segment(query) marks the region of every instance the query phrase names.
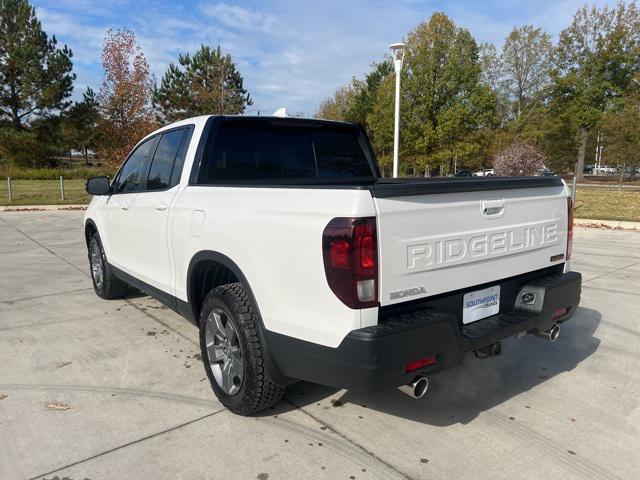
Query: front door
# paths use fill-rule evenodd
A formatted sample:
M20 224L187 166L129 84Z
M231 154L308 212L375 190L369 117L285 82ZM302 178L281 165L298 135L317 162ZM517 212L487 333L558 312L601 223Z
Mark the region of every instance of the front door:
M116 267L129 273L133 273L134 269L135 255L131 248L132 222L131 209L135 199L144 186L144 179L158 139L154 137L140 144L130 155L122 166L113 183L113 193L106 201L104 207L105 226L108 231L102 238L103 243L108 261Z

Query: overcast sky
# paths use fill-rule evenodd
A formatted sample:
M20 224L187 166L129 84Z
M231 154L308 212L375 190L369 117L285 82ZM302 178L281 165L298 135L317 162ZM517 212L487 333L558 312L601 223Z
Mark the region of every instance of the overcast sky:
M435 11L445 11L459 26L469 29L478 42L490 42L501 45L505 36L513 27L529 23L541 26L554 36L571 21L574 11L585 2L577 0L481 1L342 0L338 1L273 0L234 2L166 0L145 1L40 0L34 2L38 16L48 34L55 34L61 44L67 44L74 52L74 70L77 75L74 98L79 98L86 85L98 90L101 82L100 49L107 28L128 27L134 31L158 81L169 64L177 61L178 53L194 52L202 43L212 46L219 45L233 56L245 80L245 85L255 102L246 113L270 114L279 107L286 106L289 112L313 115L322 99L355 76L362 77L374 61L379 61L387 51L388 44L398 41ZM597 4L614 3L597 0Z

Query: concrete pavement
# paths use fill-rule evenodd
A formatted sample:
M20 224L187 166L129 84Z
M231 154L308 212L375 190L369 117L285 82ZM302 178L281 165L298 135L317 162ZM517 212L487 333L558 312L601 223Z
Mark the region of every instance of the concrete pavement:
M505 342L503 356L480 361L470 357L460 366L431 378L430 393L421 401L413 401L395 390L366 396L303 382L289 388L284 400L272 410L249 419L225 411L212 394L199 359L196 328L151 298L132 291L124 300L102 301L92 291L82 233L82 211L0 213L0 478L37 478L104 479L150 478L273 479L284 478L377 479L466 478L636 478L640 467L640 238L639 232L576 229L573 268L584 273L583 304L571 321L563 325L561 338L553 345L531 336Z

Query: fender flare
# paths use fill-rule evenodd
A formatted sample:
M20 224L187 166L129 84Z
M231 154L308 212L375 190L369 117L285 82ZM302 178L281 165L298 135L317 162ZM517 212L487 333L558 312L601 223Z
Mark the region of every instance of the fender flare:
M194 291L194 286L192 282L193 273L196 265L202 261L213 261L222 265L230 270L247 291L250 296L255 308L257 311L262 323L262 319L257 302L249 283L242 271L235 262L225 255L216 251L204 250L196 253L190 260L187 272L187 299L192 316L197 324L199 312L195 312Z
M297 380L285 376L281 374L270 352L266 336L266 331L258 303L246 277L238 265L226 255L216 251L204 250L196 253L190 261L187 273L187 300L189 313L193 319L195 324L199 326L199 312L195 312L195 305L193 299L194 295L192 281L193 272L196 265L203 260L216 262L228 268L235 276L247 292L250 297L258 319L257 325L258 333L265 354L269 360L266 364L270 375L276 382L282 385L288 385L293 383Z
M84 228L84 233L87 246L88 246L90 238L89 240L86 235L86 231L88 226L91 225L95 231L99 234L99 231L97 226L94 220L90 218L89 218L85 221Z

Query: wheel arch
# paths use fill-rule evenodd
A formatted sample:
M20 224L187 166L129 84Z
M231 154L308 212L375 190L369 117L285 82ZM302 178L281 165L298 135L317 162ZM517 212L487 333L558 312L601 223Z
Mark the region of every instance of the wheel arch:
M241 283L248 293L260 318L260 322L263 322L260 314L259 307L250 285L246 277L238 265L231 259L225 255L216 251L204 250L197 253L193 256L189 264L187 274L187 299L194 319L198 322L200 310L204 297L211 289L221 285L237 282Z
M258 333L265 353L271 360L267 363L271 377L282 385L288 385L296 381L281 374L270 353L265 334L265 328L258 303L252 290L249 282L239 266L231 258L219 252L206 250L195 254L190 261L187 273L187 303L188 313L195 323L199 326L200 309L205 296L211 289L224 284L239 282L246 291L250 298L257 316Z
M85 239L87 247L88 247L92 237L95 233L98 233L98 229L95 223L92 219L87 219L85 222L85 230L84 228Z

